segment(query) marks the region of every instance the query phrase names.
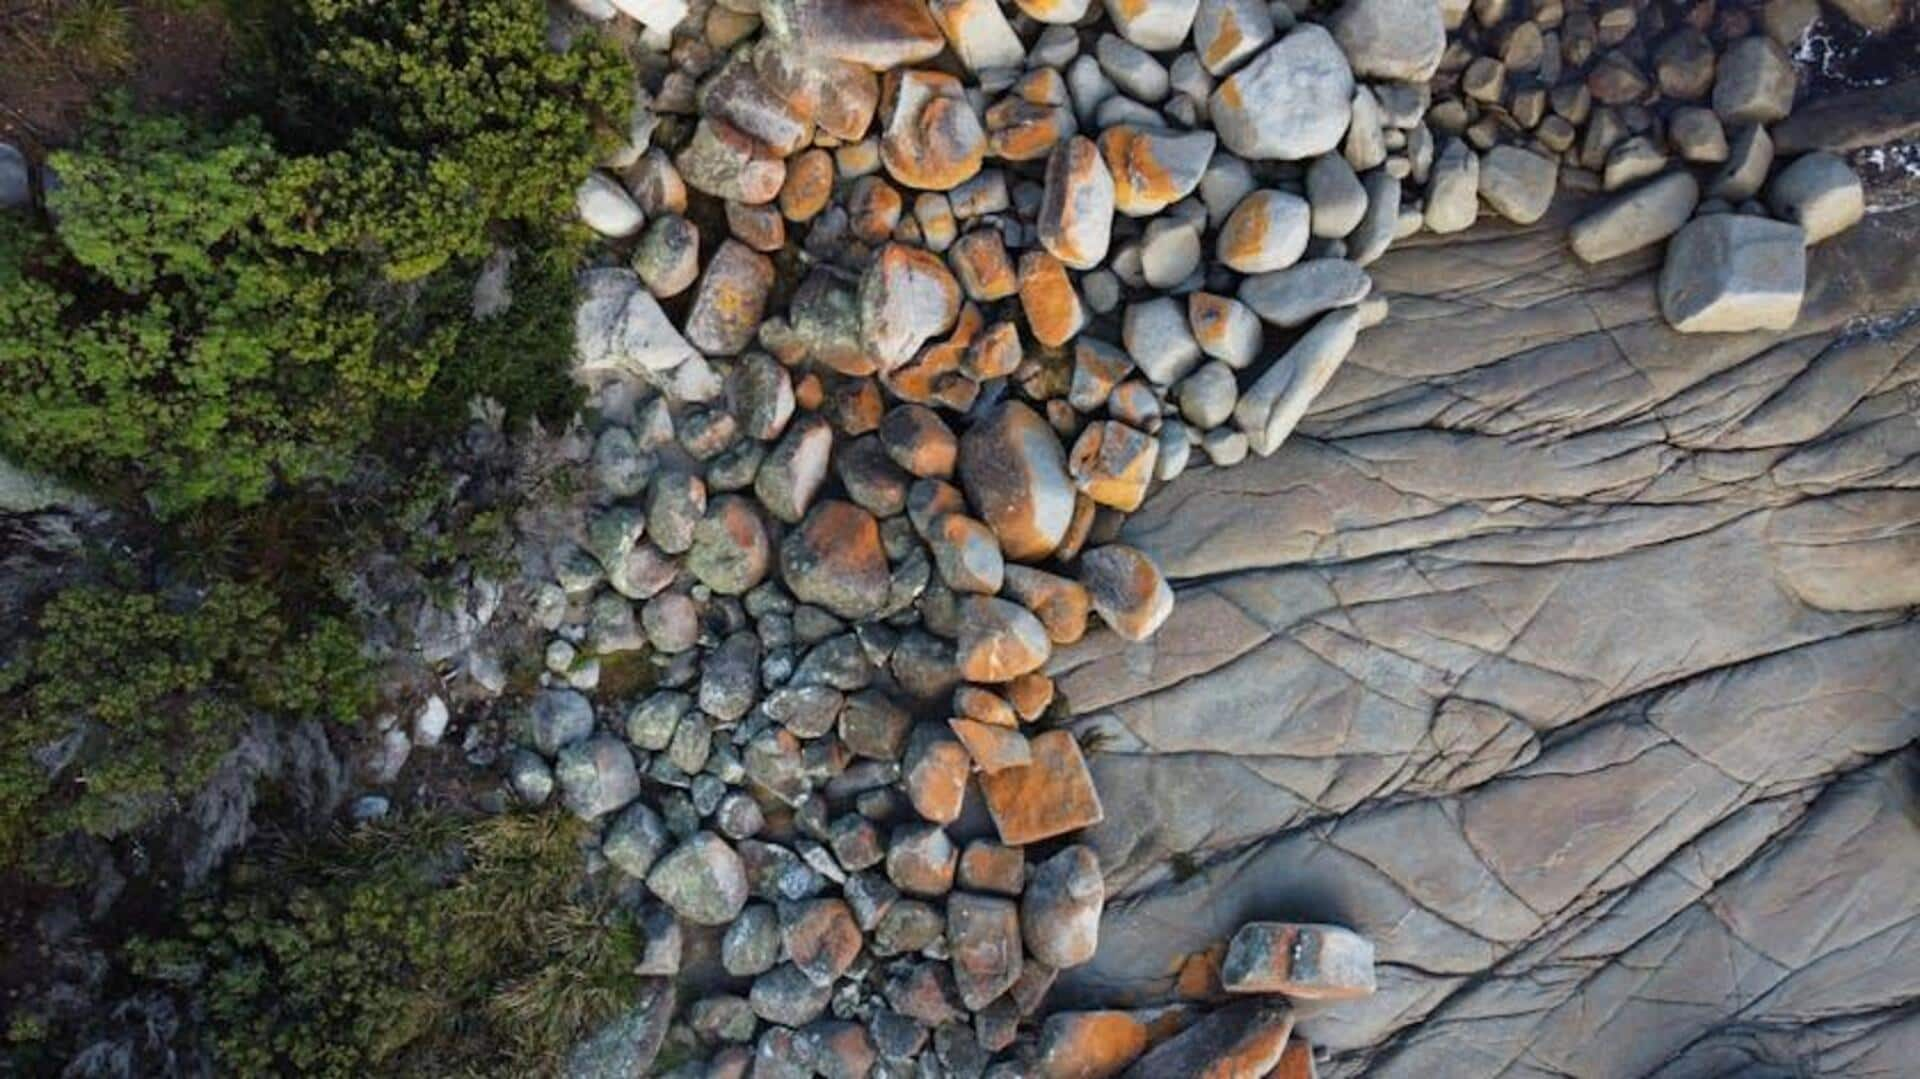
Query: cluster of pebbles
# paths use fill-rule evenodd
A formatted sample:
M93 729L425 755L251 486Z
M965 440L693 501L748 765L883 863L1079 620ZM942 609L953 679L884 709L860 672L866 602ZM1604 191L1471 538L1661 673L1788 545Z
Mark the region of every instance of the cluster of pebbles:
M628 144L579 190L579 213L619 260L583 274L575 373L595 391L594 512L555 559L540 614L554 638L510 778L520 794L605 823L600 852L649 910L646 972L705 986L674 1028L703 1057L686 1075L1307 1075L1313 1060L1291 1029L1290 1000L1340 999L1372 992L1371 947L1339 927L1254 923L1233 940L1214 988L1251 997L1204 1016L1185 1010L1035 1014L1058 972L1092 958L1105 894L1098 860L1073 834L1102 820L1101 801L1045 666L1094 622L1139 642L1165 622L1174 596L1150 557L1113 539L1156 481L1277 450L1364 331L1387 313L1366 269L1399 237L1471 226L1483 206L1520 224L1543 217L1566 165L1623 194L1575 230L1575 251L1592 260L1639 250L1687 221L1758 221L1815 241L1846 217L1820 154L1783 169L1757 217L1766 124L1792 106L1793 74L1776 42L1709 0L1669 16L1626 4L1347 0L1328 9L1302 0L571 0L586 17L640 32L650 58ZM1736 328L1766 306L1744 235L1686 245L1684 232L1668 262L1691 267L1669 310L1685 328ZM1744 177L1650 240L1670 186L1696 165ZM594 703L604 664L640 660L652 686L636 700Z
M1813 0L1771 0L1763 5L1681 0L1540 0L1447 0L1442 9L1452 36L1435 78L1428 123L1443 142L1432 169L1425 225L1439 233L1471 226L1480 199L1517 224L1531 224L1546 213L1557 183L1610 197L1568 231L1572 251L1586 262L1602 262L1671 241L1659 286L1663 315L1682 333L1788 329L1797 316L1806 278L1805 249L1858 223L1866 211L1863 184L1844 159L1820 151L1777 163L1769 127L1789 118L1799 75L1789 53L1819 13Z

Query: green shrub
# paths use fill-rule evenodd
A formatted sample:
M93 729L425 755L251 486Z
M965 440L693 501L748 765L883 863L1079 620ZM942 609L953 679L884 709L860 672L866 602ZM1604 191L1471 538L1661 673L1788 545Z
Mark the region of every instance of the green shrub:
M461 821L439 814L366 829L275 862L238 864L220 895L187 906L185 932L172 938L135 942L128 951L138 974L171 983L192 995L202 1011L223 1073L239 1075L522 1074L547 1072L571 1043L636 998L640 979L631 973L643 942L635 927L608 903L582 896L580 844L589 827L565 814L550 812Z
M453 394L493 394L519 414L551 414L573 403L563 373L570 337L573 191L598 154L600 130L626 123L632 73L609 47L590 43L559 54L545 47L546 12L541 0L303 0L272 18L262 67L276 92L273 109L218 131L181 118L138 115L122 100L109 104L78 146L51 159L62 183L48 197L54 233L0 221L0 450L47 470L143 496L164 517L219 499L252 506L283 486L337 479L386 432L461 413ZM481 261L497 245L521 249L512 307L476 322L470 292Z
M329 619L295 630L270 593L258 587L219 583L185 608L158 594L81 585L57 595L42 609L26 651L0 670L0 867L23 863L43 841L76 831L109 838L136 830L197 791L257 713L353 720L368 702L370 678L353 633Z

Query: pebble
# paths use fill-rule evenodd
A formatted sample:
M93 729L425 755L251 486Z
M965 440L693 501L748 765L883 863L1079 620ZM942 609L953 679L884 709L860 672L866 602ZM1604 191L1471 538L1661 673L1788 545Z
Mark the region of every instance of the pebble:
M1114 178L1094 141L1076 135L1058 144L1049 157L1046 171L1045 192L1037 225L1041 244L1067 267L1084 270L1098 266L1108 255L1115 204Z
M1663 241L1686 224L1699 200L1698 184L1690 172L1675 171L1614 198L1569 227L1569 245L1578 258L1590 263L1616 258Z
M638 205L620 183L604 173L593 172L583 181L577 193L577 209L583 223L605 237L618 238L630 236L639 231L645 222L645 217Z
M1230 418L1238 396L1235 368L1227 363L1216 360L1200 367L1181 382L1176 391L1183 418L1199 430L1206 431L1218 426Z
M1028 52L996 0L928 0L928 9L965 67L975 73L986 69L1022 66L1026 60Z
M887 602L890 575L886 554L882 548L878 524L871 514L851 503L829 498L813 508L802 523L783 540L780 551L783 579L796 598L803 602L816 604L845 619L871 617Z
M1428 184L1424 220L1426 227L1437 234L1447 234L1462 231L1472 226L1477 218L1479 207L1480 159L1462 139L1450 138L1434 163Z
M1263 189L1248 194L1229 215L1219 233L1216 253L1221 263L1241 274L1257 274L1281 270L1296 263L1307 248L1312 210L1307 200L1282 191Z
M1282 443L1352 349L1360 329L1361 317L1360 308L1344 307L1325 315L1292 345L1242 396L1235 410L1235 423L1247 434L1253 452L1269 457Z
M1545 215L1555 193L1559 168L1556 162L1529 151L1510 145L1500 145L1481 158L1479 190L1482 197L1491 208L1513 223L1524 225L1533 224Z
M1258 315L1244 303L1231 298L1204 292L1193 292L1187 298L1188 322L1194 338L1205 356L1222 361L1235 370L1246 369L1258 356L1264 341L1264 328Z
M1141 248L1142 271L1149 287L1164 290L1173 290L1196 272L1201 265L1201 223L1177 218L1170 215L1153 219L1149 222Z
M1020 903L1019 920L1031 956L1058 971L1089 963L1097 950L1100 918L1104 907L1105 887L1099 861L1092 848L1074 843L1035 866Z
M1099 823L1105 815L1078 743L1068 730L1054 729L1037 734L1028 741L1033 763L980 777L980 788L1002 843L1018 846L1039 842Z
M774 280L775 269L770 258L733 239L725 240L706 268L685 326L686 340L709 356L735 356L753 344Z
M889 371L911 360L925 342L951 328L959 314L962 297L958 282L937 255L901 244L889 243L862 275L858 297L860 340L867 350L878 359L882 371Z
M1375 992L1374 948L1367 939L1347 929L1332 925L1253 922L1239 927L1231 941L1220 971L1222 987L1230 993L1280 993L1299 1000L1326 1001L1360 999Z
M1713 80L1712 108L1726 124L1770 124L1786 118L1791 111L1796 89L1796 71L1792 60L1780 45L1764 35L1754 35L1735 42L1720 57L1717 76Z
M1333 151L1347 133L1355 77L1345 55L1329 33L1315 24L1301 25L1261 52L1218 87L1209 102L1209 114L1221 141L1238 156L1255 159L1303 160Z
M764 23L775 39L802 55L827 57L878 71L931 59L943 50L947 41L922 0L764 0L759 9Z
M1780 220L1796 223L1803 229L1808 247L1817 244L1852 227L1863 219L1865 212L1864 190L1860 179L1846 162L1835 154L1822 151L1803 155L1779 171L1766 188L1766 203Z
M1311 208L1311 232L1314 237L1337 239L1347 236L1359 223L1367 208L1366 192L1352 166L1339 154L1325 154L1315 159L1306 174L1306 189Z
M1789 329L1797 318L1806 286L1805 232L1798 226L1743 214L1723 214L1696 218L1672 237L1657 285L1663 316L1680 333L1731 332Z
M1268 4L1262 0L1201 0L1197 8L1192 35L1199 62L1214 76L1226 76L1274 38L1277 32Z
M1015 603L989 596L970 596L960 601L956 665L962 677L970 681L990 684L1004 682L1041 667L1051 655L1051 642L1044 627L1032 613Z
M1217 145L1214 133L1205 131L1177 132L1125 123L1104 128L1096 142L1113 181L1116 210L1129 216L1151 216L1191 194L1198 187Z
M764 580L770 567L772 550L764 521L750 500L736 495L722 495L713 501L695 529L692 542L686 556L686 567L702 584L722 595L738 595L746 592Z
M1084 326L1088 317L1063 263L1047 251L1029 251L1022 257L1019 267L1019 293L1021 308L1034 338L1045 347L1058 347L1071 340Z
M1362 78L1416 82L1425 82L1435 74L1446 46L1446 32L1438 4L1431 0L1346 0L1328 20L1334 39L1350 61L1354 73Z
M1103 73L1124 93L1143 104L1155 104L1165 99L1170 90L1170 78L1166 67L1145 50L1120 37L1107 33L1100 36L1096 43L1094 55Z
M881 159L892 177L909 188L947 192L980 171L988 144L985 130L969 103L961 83L953 76L934 71L910 70L889 76L883 110L887 118L880 144Z
M1198 364L1201 351L1193 336L1180 302L1172 297L1163 296L1127 306L1123 319L1123 341L1128 355L1146 376L1158 385L1170 385L1182 378Z
M621 808L640 795L640 781L631 751L619 740L604 735L570 744L559 751L553 773L560 787L564 804L579 818L590 821Z
M725 925L740 916L748 898L746 874L740 857L726 841L711 833L700 831L656 863L646 878L647 887L680 917L697 925Z
M1327 311L1360 303L1371 292L1372 280L1362 267L1346 259L1310 259L1284 270L1247 278L1240 286L1238 298L1268 323L1285 328L1299 326Z

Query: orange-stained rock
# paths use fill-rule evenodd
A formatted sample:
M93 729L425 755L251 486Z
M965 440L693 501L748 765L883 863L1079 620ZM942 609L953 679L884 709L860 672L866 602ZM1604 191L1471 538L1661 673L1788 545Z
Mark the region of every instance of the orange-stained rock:
M1079 556L1082 548L1090 536L1099 507L1083 493L1076 493L1075 500L1068 527L1055 553L1055 558L1062 563L1071 562Z
M1172 132L1119 123L1102 131L1097 143L1114 185L1116 209L1130 216L1150 216L1192 193L1198 186L1212 156L1216 140L1212 132Z
M727 202L725 213L730 233L735 238L757 252L772 253L782 249L786 242L785 221L776 207L766 204L751 206L736 202Z
M993 684L1005 682L1041 667L1051 655L1051 644L1043 627L1030 612L1014 603L988 596L971 595L959 602L956 654L956 665L962 677L970 681Z
M979 173L986 151L986 134L968 102L961 82L942 72L911 70L890 73L885 81L881 110L886 122L880 148L883 163L894 178L909 187L937 191L948 191Z
M908 363L895 368L883 375L886 386L897 398L919 404L943 404L942 389L951 379L961 378L967 354L984 324L978 308L968 301L962 307L951 334L944 340L928 344Z
M1284 1002L1263 999L1242 1001L1210 1013L1175 1037L1155 1047L1123 1074L1130 1079L1157 1079L1163 1075L1207 1079L1256 1079L1266 1074L1279 1062L1294 1023L1293 1012Z
M1026 869L1025 854L1022 850L983 839L975 839L967 844L960 857L958 873L959 887L1017 898L1023 889Z
M1077 741L1069 731L1056 729L1037 734L1028 741L1034 763L981 777L981 790L1003 844L1024 845L1059 836L1100 822L1105 814Z
M762 21L774 39L804 55L849 62L878 71L933 58L943 50L947 41L922 0L766 0L760 6Z
M956 689L954 700L955 711L962 717L993 725L1012 729L1018 726L1018 717L1008 702L997 694L980 686L962 685Z
M1083 338L1075 343L1073 372L1067 399L1073 408L1088 414L1104 408L1113 389L1134 370L1134 363L1126 352L1107 342L1091 338Z
M1174 994L1178 999L1203 1001L1216 999L1224 992L1220 980L1220 968L1227 949L1227 942L1221 941L1202 951L1190 954L1182 960L1175 975Z
M1281 270L1296 263L1304 252L1309 238L1311 209L1307 200L1291 193L1270 189L1252 191L1237 204L1221 227L1216 248L1217 258L1231 269L1244 274L1258 274Z
M983 773L994 774L1011 767L1031 764L1032 757L1027 739L1017 731L964 718L951 718L948 724Z
M1367 997L1375 992L1374 951L1371 941L1341 926L1268 922L1254 922L1243 925L1232 938L1221 972L1222 987L1229 993L1281 993L1301 1000L1346 1000Z
M965 791L970 772L970 759L967 747L939 728L923 724L914 731L906 751L900 782L916 812L925 819L940 824L948 823L958 818L963 808Z
M840 898L819 898L790 907L782 919L782 939L787 956L815 985L830 985L850 967L859 954L863 941L860 929L848 904Z
M879 75L859 65L841 61L817 62L820 102L815 114L815 123L821 131L845 143L858 142L867 136L879 104L881 87Z
M908 362L925 342L952 327L960 311L962 299L959 284L939 257L925 250L889 243L865 270L859 288L860 339L885 372Z
M715 197L755 205L773 201L785 182L786 163L758 140L716 117L701 119L693 137L674 160L677 170L687 185Z
M1047 155L1064 139L1076 133L1077 126L1065 81L1057 70L1041 67L1024 74L1004 97L988 108L986 115L989 152L1008 161L1036 160Z
M1035 613L1055 644L1070 644L1084 636L1088 617L1092 613L1091 597L1085 586L1076 581L1027 566L1009 564L1004 571L1003 591Z
M818 411L824 402L825 392L822 381L817 373L809 371L796 378L793 388L796 407L805 411Z
M1010 681L1004 688L1018 716L1026 722L1035 722L1042 716L1053 700L1055 692L1055 684L1051 678L1041 672L1032 672Z
M1038 1074L1043 1079L1109 1079L1118 1075L1146 1051L1148 1043L1146 1027L1126 1011L1102 1011L1060 1012L1048 1016L1040 1031Z
M834 166L832 155L824 149L810 148L789 161L787 175L778 197L780 210L788 220L798 223L810 221L824 209L831 198L834 180Z
M1049 157L1037 227L1041 244L1063 263L1076 269L1085 270L1098 266L1107 256L1116 204L1116 182L1094 141L1075 135L1056 146Z
M946 514L934 519L926 531L925 536L941 579L953 592L992 595L1000 590L1004 577L1004 558L992 530L979 520L958 514Z
M1052 554L1065 535L1073 515L1074 493L1058 438L1044 420L1027 405L1012 400L1001 404L961 436L958 470L961 483L978 516L993 529L1008 560L1033 561Z
M783 576L788 587L799 601L824 607L841 617L852 619L870 617L886 603L889 584L889 567L874 516L850 502L828 499L814 506L800 526L788 534L780 548Z
M1045 346L1057 347L1072 339L1086 323L1085 310L1063 263L1049 252L1029 251L1021 258L1019 295L1022 309L1034 338Z
M1019 9L1038 21L1051 24L1074 24L1084 18L1093 0L1015 0Z
M666 151L657 146L651 148L626 174L627 184L635 199L649 219L670 214L684 214L687 208L687 190L685 182Z
M1263 344L1265 329L1260 319L1247 305L1236 299L1196 290L1188 296L1188 320L1194 338L1204 354L1224 362L1237 370L1249 366L1258 356Z
M1001 321L988 326L969 347L962 366L965 373L978 382L1012 375L1017 369L1023 357L1017 327L1013 322Z
M1158 440L1144 432L1114 421L1104 421L1087 426L1076 442L1069 457L1069 468L1078 489L1098 503L1128 512L1136 510L1143 501L1158 458Z
M827 409L830 420L836 428L849 437L856 437L876 430L884 414L885 400L877 382L870 378L839 378L834 381L827 397Z
M966 294L975 301L988 302L1014 295L1019 287L1015 271L999 229L991 226L972 230L960 237L948 253L948 258Z
M702 88L699 97L701 115L724 121L767 146L776 156L787 157L802 148L813 135L813 111L819 98L810 90L794 94L789 87L772 85L760 76L751 62L729 63Z
M957 235L958 225L949 199L943 192L922 192L916 196L913 209L914 217L921 230L922 241L929 250L942 253L950 247Z
M1268 1073L1266 1079L1317 1079L1317 1072L1310 1043L1295 1035L1289 1039L1280 1059L1272 1071Z
M883 243L891 237L900 220L904 207L904 201L899 191L880 176L870 175L856 180L847 199L849 226L856 237L869 244Z
M1161 405L1150 384L1140 379L1127 379L1114 388L1107 399L1107 411L1112 418L1134 428L1147 429L1157 427L1161 414Z
M922 405L906 404L894 407L883 417L879 429L881 441L894 462L914 476L946 479L952 475L957 457L957 440L952 431L936 412Z

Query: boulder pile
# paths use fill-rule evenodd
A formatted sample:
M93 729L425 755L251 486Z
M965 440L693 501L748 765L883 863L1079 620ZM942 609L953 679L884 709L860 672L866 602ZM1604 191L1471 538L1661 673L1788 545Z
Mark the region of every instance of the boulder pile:
M1588 263L1618 258L1671 241L1658 286L1662 313L1681 333L1787 329L1797 316L1805 285L1805 249L1854 225L1865 213L1863 184L1843 159L1821 151L1778 162L1769 129L1788 119L1794 108L1799 73L1789 53L1818 14L1818 5L1777 0L1762 6L1704 3L1560 0L1521 5L1501 0L1454 1L1441 5L1452 36L1435 78L1428 122L1441 142L1425 219L1434 232L1455 232L1473 224L1473 192L1513 223L1531 224L1545 214L1557 183L1607 196L1568 234L1573 252Z
M1174 594L1151 557L1112 539L1153 487L1202 462L1220 468L1279 448L1385 305L1367 270L1398 237L1470 226L1482 207L1527 224L1547 213L1564 165L1539 132L1557 76L1489 74L1470 54L1498 37L1505 67L1572 48L1545 24L1572 21L1619 46L1615 14L1474 5L1475 29L1433 0L1349 0L1337 5L1239 0L573 0L587 19L641 25L651 58L626 144L579 190L580 217L608 240L606 263L582 275L575 373L591 390L593 510L553 559L540 611L553 640L510 777L525 800L553 798L605 827L599 854L649 912L649 972L709 985L675 1029L712 1075L1192 1075L1261 1060L1285 1073L1292 1013L1265 997L1163 1023L1093 1012L1029 1023L1058 971L1092 958L1105 894L1099 863L1073 834L1102 820L1101 801L1046 666L1097 623L1130 641L1147 640L1169 617ZM1769 189L1793 225L1722 213L1674 238L1668 316L1687 329L1730 329L1772 318L1805 277L1799 238L1841 226L1848 213L1829 167L1809 157ZM1257 924L1236 939L1221 990L1336 999L1371 990L1371 949L1343 929ZM1636 248L1619 235L1694 214L1693 192L1648 170L1574 240L1597 258ZM1724 95L1779 99L1763 68ZM1587 91L1589 59L1551 64ZM1533 124L1517 101L1541 80Z

